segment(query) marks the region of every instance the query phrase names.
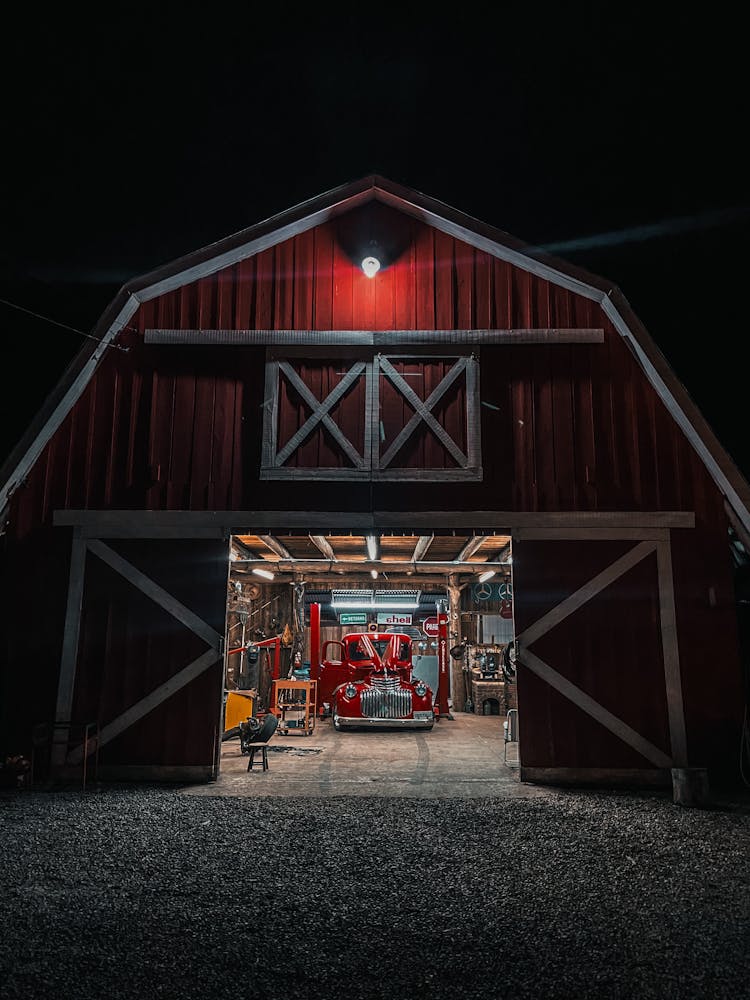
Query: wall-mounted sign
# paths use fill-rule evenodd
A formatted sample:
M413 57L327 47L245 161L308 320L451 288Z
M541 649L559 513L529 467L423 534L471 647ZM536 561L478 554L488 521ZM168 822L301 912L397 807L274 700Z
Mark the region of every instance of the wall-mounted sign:
M493 595L493 586L489 583L485 582L483 583L478 583L473 585L472 592L473 599L476 601L480 601L489 600Z
M437 637L439 633L439 622L437 616L432 616L425 619L422 623L422 629L425 635L432 637Z
M488 582L474 584L472 588L472 596L475 602L490 600L499 600L503 601L512 600L513 592L513 588L510 581L504 581L496 584Z
M366 613L339 613L339 623L342 625L366 625L368 621L368 617Z
M393 613L379 612L377 615L377 621L378 625L397 626L412 625L412 614L408 613Z

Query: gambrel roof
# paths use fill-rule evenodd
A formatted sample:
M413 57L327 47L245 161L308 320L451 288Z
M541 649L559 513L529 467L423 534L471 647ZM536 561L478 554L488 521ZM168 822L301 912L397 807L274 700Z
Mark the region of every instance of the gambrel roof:
M538 250L493 227L432 198L374 174L329 191L128 282L109 305L92 332L98 343L88 339L0 471L0 512L4 509L13 490L23 481L48 442L88 384L102 356L142 303L227 267L374 200L402 212L489 255L598 303L621 337L627 343L666 408L687 437L726 500L731 521L750 535L750 487L722 445L619 289L611 283Z

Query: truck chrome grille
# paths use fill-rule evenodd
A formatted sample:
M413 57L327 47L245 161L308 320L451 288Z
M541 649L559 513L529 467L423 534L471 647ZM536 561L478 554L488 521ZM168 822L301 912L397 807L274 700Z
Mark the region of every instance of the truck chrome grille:
M412 697L410 691L399 687L398 678L392 682L388 681L388 687L384 688L381 683L371 689L365 690L361 695L361 708L363 716L368 718L393 719L408 717L412 711Z
M373 687L381 691L398 691L400 688L400 681L398 676L390 677L379 677L375 676L370 679Z

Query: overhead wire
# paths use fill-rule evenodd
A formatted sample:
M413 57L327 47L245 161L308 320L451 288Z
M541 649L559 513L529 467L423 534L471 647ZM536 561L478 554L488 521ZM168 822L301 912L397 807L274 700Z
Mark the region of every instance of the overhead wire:
M85 338L93 340L97 343L104 347L116 349L126 353L129 349L122 345L114 343L104 343L101 339L67 324L61 322L0 297L0 303L25 313L33 317L75 333ZM129 326L128 329L136 329Z

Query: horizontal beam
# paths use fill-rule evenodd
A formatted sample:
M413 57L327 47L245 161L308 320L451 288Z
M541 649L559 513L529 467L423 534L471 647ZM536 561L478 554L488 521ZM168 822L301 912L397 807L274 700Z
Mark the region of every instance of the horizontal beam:
M474 531L479 534L508 534L516 530L535 528L579 529L586 528L694 528L696 515L690 511L608 511L588 512L566 511L549 512L507 511L382 511L368 512L342 511L163 511L107 510L56 510L53 515L54 526L82 528L82 537L138 537L142 538L183 537L225 538L232 534L246 534L295 532L318 534L364 533L396 531L418 535ZM582 537L570 534L556 537ZM605 537L594 532L592 538Z
M408 560L369 560L285 559L275 561L260 559L244 559L233 561L233 567L245 567L249 570L258 567L265 568L277 573L309 572L368 573L372 570L385 572L390 575L397 572L407 575L413 572L437 572L441 573L458 572L479 574L489 569L503 571L509 564L491 561L481 562L424 561L415 564Z
M604 341L604 328L528 328L437 330L389 330L383 331L333 330L181 329L148 328L145 332L145 343L163 345L248 346L282 345L321 346L408 346L426 344L454 344L489 345L599 343Z
M527 767L520 765L520 780L538 784L603 787L610 788L614 785L629 787L648 786L671 786L671 770L667 768L630 768L626 769L610 768L540 767Z

